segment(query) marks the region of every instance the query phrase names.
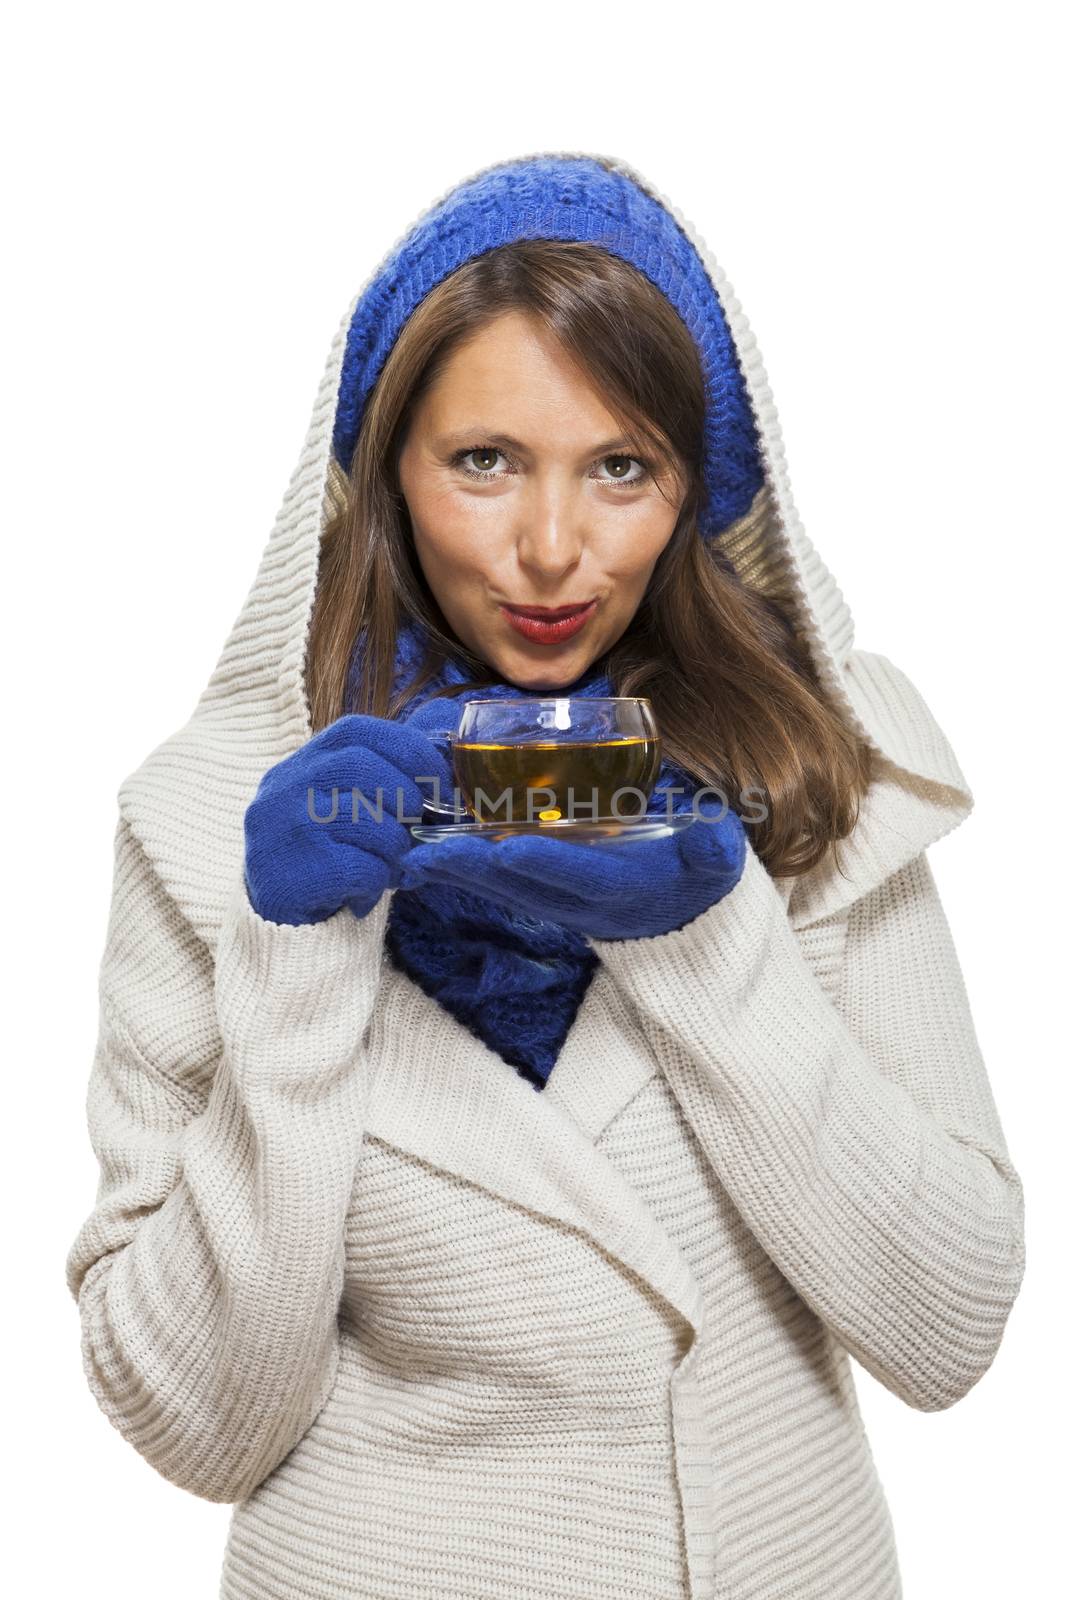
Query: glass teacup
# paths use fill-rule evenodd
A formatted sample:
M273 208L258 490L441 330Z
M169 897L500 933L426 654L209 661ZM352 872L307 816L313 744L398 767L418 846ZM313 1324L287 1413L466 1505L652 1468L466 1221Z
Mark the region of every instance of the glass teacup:
M681 820L645 813L662 766L660 737L650 701L645 697L526 696L467 700L456 733L449 735L456 794L441 801L446 810L427 803L422 822L411 830L421 840L436 840L459 831L502 837L515 832L545 831L578 841L647 836L674 831Z
M481 824L617 823L643 815L660 769L660 740L649 700L631 697L523 698L468 700L451 743L454 775L469 816Z

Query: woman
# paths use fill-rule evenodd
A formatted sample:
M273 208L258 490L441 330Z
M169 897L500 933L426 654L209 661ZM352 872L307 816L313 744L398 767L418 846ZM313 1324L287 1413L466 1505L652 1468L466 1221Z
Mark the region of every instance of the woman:
M301 457L248 598L192 716L120 786L113 904L101 974L101 1029L88 1100L102 1186L67 1260L91 1389L108 1418L162 1475L203 1498L234 1503L221 1592L232 1597L475 1595L885 1599L901 1593L891 1523L857 1406L849 1355L913 1408L939 1410L963 1398L993 1360L1024 1271L1023 1208L926 850L968 815L973 799L945 736L908 678L885 657L854 649L848 608L795 516L771 397L749 329L720 270L685 222L632 168L612 159L567 153L502 162L472 176L424 213L355 298L334 342ZM406 823L452 779L446 740L471 694L647 694L667 754L651 808L682 799L696 817L681 833L608 846L539 836L415 843ZM393 804L315 821L349 787ZM524 624L521 610L582 605L582 624ZM729 803L704 814L707 787Z

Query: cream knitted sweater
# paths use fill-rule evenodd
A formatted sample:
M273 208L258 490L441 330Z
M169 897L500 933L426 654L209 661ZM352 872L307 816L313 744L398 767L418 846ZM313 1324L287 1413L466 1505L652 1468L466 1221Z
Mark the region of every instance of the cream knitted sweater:
M829 863L797 880L773 881L751 850L736 889L686 927L656 938L593 942L602 962L541 1094L387 961L382 946L390 892L369 916L291 928L264 922L249 905L242 881L242 814L264 770L310 736L302 667L324 506L332 493L328 448L347 313L335 338L303 451L248 598L191 719L120 786L112 909L100 972L100 1030L87 1099L100 1188L65 1262L80 1314L86 1378L105 1415L160 1474L194 1494L233 1505L220 1594L233 1600L421 1600L433 1596L598 1600L892 1600L901 1593L890 1518L856 1403L850 1355L910 1406L932 1411L960 1400L993 1361L1024 1270L1023 1189L1006 1147L926 848L966 816L973 800L944 734L910 681L885 657L855 650L845 601L795 518L771 395L746 322L713 257L699 245L728 314L759 420L771 481L729 552L743 576L787 604L830 694L877 749L876 776L838 874Z

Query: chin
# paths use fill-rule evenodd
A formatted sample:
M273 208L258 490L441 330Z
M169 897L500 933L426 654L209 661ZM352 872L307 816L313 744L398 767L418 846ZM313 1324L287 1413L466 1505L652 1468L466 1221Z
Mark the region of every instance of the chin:
M564 689L579 678L587 669L593 658L587 660L584 656L576 661L550 664L512 662L502 673L503 680L512 683L523 692L552 694Z

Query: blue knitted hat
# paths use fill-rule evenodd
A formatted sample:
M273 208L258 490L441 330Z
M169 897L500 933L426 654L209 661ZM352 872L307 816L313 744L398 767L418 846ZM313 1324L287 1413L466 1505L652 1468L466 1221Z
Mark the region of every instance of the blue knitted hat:
M348 328L332 440L334 456L345 471L349 471L366 402L402 326L420 301L463 262L505 243L532 238L583 241L601 247L636 267L664 294L685 323L698 349L705 376L704 476L707 494L699 528L704 537L714 537L747 511L764 479L757 429L724 311L696 247L665 207L626 173L592 156L539 155L499 164L455 187L406 234L361 295Z

